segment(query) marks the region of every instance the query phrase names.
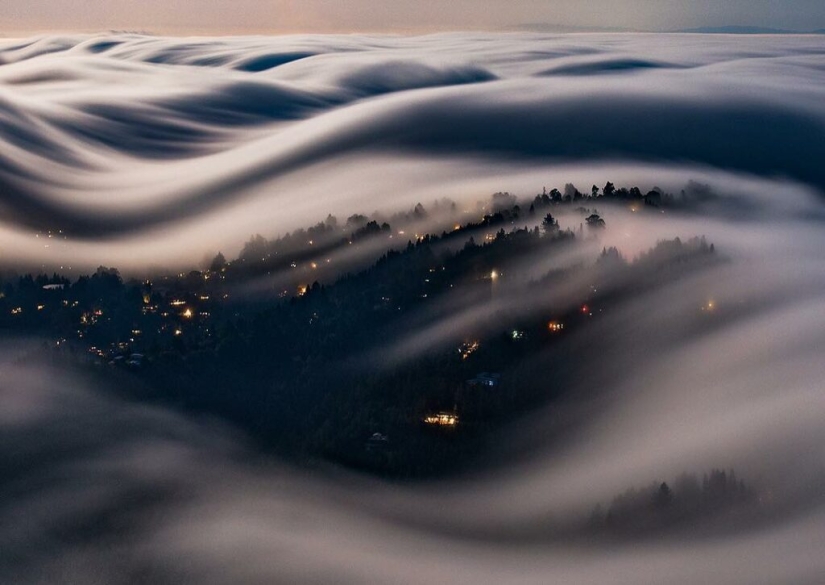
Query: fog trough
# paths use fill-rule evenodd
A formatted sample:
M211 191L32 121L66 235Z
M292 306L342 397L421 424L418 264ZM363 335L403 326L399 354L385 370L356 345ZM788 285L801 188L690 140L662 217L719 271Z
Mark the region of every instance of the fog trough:
M39 339L6 339L0 349L0 581L20 583L433 583L820 583L825 572L825 442L822 351L825 346L825 229L825 40L812 36L730 38L695 35L507 35L451 34L411 38L377 36L169 39L124 34L5 40L0 44L0 257L5 266L86 269L103 263L139 275L159 266L189 268L219 249L231 255L254 233L275 236L337 214L398 212L448 196L462 213L495 191L509 191L528 203L543 186L625 184L677 193L691 182L701 195L684 211L641 215L621 205L597 204L608 226L577 249L523 256L480 296L461 287L412 315L407 324L350 367L380 370L460 340L462 330L485 330L556 308L575 310L602 249L612 247L635 265L634 282L608 276L597 283L606 289L639 288L601 308L599 320L565 338L563 351L533 356L532 371L565 380L565 398L498 431L484 465L459 478L415 484L390 483L338 469L297 470L261 453L238 431L218 422L142 404L75 372L62 371L38 358ZM758 493L757 511L729 523L652 538L589 540L576 532L593 508L629 488L713 468L734 468ZM660 288L644 287L660 268L644 253L662 239L702 237L713 243L723 260L694 269ZM541 278L571 266L585 266L576 277L544 290ZM559 213L560 227L578 230L583 214ZM336 258L358 265L345 249Z

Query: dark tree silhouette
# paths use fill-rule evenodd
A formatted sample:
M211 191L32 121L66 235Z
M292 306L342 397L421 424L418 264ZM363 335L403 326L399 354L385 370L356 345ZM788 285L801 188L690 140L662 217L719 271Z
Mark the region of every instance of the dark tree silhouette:
M604 220L597 214L593 213L585 219L588 227L593 228L604 228L606 224Z
M221 270L226 267L227 262L225 257L220 251L218 253L211 262L209 269L214 272L217 272Z
M548 212L542 221L542 228L545 233L553 233L559 230L559 226L557 220Z
M604 196L607 197L611 197L615 194L616 190L615 185L611 182L607 182L602 191Z

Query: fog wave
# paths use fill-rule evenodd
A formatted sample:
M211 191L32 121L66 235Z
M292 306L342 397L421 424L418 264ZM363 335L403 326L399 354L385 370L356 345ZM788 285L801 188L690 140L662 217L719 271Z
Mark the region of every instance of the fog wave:
M94 242L107 242L106 264L139 266L149 261L189 262L218 247L232 250L256 230L277 233L326 217L330 206L316 193L334 191L339 208L398 209L437 193L461 200L502 189L529 194L550 177L565 183L587 161L593 183L613 179L604 168L641 166L680 174L682 183L709 173L789 179L822 190L825 124L820 73L823 48L818 37L723 39L690 35L658 36L437 35L426 37L316 37L188 39L114 35L49 37L5 42L0 49L1 134L6 147L0 157L0 180L4 217L0 240L6 258L56 265L89 265ZM65 236L49 248L32 246L31 236L51 229ZM640 169L635 181L657 185L655 175ZM205 233L223 233L221 241L205 244Z

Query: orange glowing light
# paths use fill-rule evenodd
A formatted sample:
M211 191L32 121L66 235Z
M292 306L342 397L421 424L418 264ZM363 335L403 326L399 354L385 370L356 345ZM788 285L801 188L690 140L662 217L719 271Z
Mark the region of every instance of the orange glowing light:
M453 427L457 425L459 421L458 415L451 413L442 412L426 416L422 419L425 424L449 427Z

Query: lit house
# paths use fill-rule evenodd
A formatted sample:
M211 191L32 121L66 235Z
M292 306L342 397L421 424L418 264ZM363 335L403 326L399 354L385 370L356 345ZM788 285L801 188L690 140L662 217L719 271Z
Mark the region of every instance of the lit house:
M466 359L475 352L479 349L479 342L477 341L463 342L458 348L458 353L461 355L462 359Z
M454 427L458 425L459 421L458 415L453 412L442 412L427 415L423 418L423 422L428 425L444 427Z

